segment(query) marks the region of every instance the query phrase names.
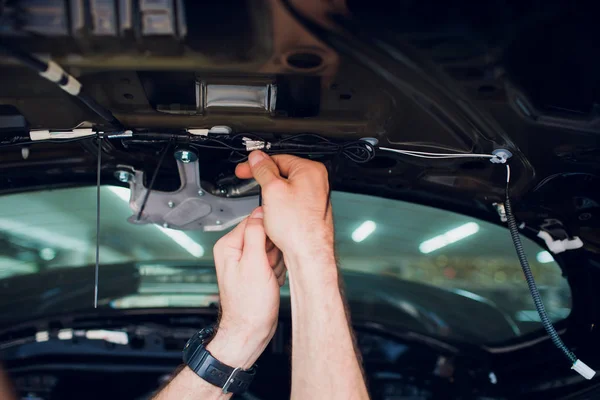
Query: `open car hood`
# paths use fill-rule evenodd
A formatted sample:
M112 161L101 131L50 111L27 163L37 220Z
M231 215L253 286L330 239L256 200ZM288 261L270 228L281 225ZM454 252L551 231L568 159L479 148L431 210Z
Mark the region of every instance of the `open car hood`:
M261 2L200 4L190 1L155 3L133 2L98 7L62 2L21 2L2 8L1 45L51 58L80 81L85 91L130 131L168 132L226 126L234 133L279 134L316 133L340 141L374 137L380 145L396 149L489 154L500 147L511 151L512 195L523 200L516 205L517 218L535 231L544 228L557 240L579 236L588 248L598 251L598 205L600 201L591 189L597 185L599 120L596 113L598 56L591 43L599 29L584 6L561 2L541 10L504 4L456 6L443 17L430 15L426 5L398 5L394 12L372 3L267 1ZM376 158L365 164L341 163L332 178L335 188L412 199L493 219L504 196L506 170L486 159L419 159L378 150ZM112 126L52 83L21 66L5 53L0 59L0 133L4 146L14 144L14 135L28 135L31 130L69 130L80 126L110 132ZM2 191L34 186L93 182L96 154L94 142L61 145L37 144L26 154L17 147L1 148ZM125 164L146 172L157 162L156 148L125 147L116 140L103 143L105 182L111 180L118 165ZM199 162L206 180L230 173L229 152L202 153ZM172 176L177 173L174 163L169 163Z
M557 256L573 289L573 322L583 333L597 318L593 290L600 247L598 177L600 120L597 113L600 60L594 41L600 34L594 11L574 2L558 2L537 7L504 3L458 4L442 13L431 13L440 6L406 1L391 11L386 4L336 1L197 2L180 0L161 2L108 2L92 7L87 2L19 1L0 9L0 50L13 49L0 57L0 188L4 193L35 188L95 184L99 153L101 182L118 186L131 180L122 172L137 173L146 184L160 157L163 142L156 143L151 135L170 135L183 142L196 135L242 135L281 140L297 134L316 134L339 143L373 137L382 148L431 152L489 154L498 149L510 150L511 186L515 214L524 234L533 237L544 230L550 243L580 238L583 249ZM376 147L374 159L361 164L334 155L318 158L329 165L333 189L407 200L452 210L501 224L506 185L506 168L485 158L433 159L411 157ZM54 83L25 68L14 57L14 50L52 59L80 83L87 97L118 120L116 128ZM197 149L203 190L219 197L219 186L233 176L235 150ZM165 192L177 191L182 167L168 156L153 188ZM52 68L45 71L66 90L77 92L77 86ZM79 134L91 136L86 140L70 142ZM94 135L103 133L100 150Z

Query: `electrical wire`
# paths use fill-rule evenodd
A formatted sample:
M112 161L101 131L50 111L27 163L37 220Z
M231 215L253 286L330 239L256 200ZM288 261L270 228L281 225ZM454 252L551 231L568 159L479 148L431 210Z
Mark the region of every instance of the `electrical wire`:
M82 85L78 80L66 72L57 64L52 61L44 61L27 53L0 43L0 49L25 66L35 71L41 76L57 85L72 96L77 98L91 110L111 125L119 129L123 128L122 124L118 121L110 111L99 104L90 96L82 91Z
M422 158L431 159L441 159L464 158L483 158L492 159L497 157L496 155L488 154L482 154L460 153L437 153L408 150L395 149L386 147L379 146L378 149L381 150L392 152L404 155Z
M507 173L506 186L506 192L505 207L508 225L511 237L520 263L523 271L535 306L543 326L550 337L555 346L562 351L569 361L573 364L577 361L577 357L569 349L563 342L550 320L548 316L539 291L536 284L523 248L517 224L514 216L512 210L509 191L510 175L510 167L507 163L506 168Z

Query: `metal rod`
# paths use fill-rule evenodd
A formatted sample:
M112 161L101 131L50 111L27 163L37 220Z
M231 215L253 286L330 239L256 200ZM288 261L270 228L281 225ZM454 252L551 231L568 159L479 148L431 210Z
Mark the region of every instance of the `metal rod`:
M99 269L100 241L100 195L101 173L101 164L102 142L102 137L100 133L98 133L98 144L97 167L97 173L96 214L96 243L95 266L94 296L94 308L97 308L98 304Z

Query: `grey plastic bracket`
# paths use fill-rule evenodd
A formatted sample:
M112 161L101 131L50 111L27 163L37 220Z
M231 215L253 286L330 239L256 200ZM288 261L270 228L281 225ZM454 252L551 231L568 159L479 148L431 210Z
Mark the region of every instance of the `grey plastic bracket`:
M136 218L148 189L143 185L143 171L135 171L127 177L131 192L129 204L134 214L127 221L136 224L146 224L151 223L160 225L167 228L183 230L221 231L232 227L252 212L258 205L258 196L254 196L239 198L229 198L212 195L201 187L199 165L197 156L181 157L180 150L175 155L181 182L180 188L173 192L151 191L143 213L138 222ZM120 171L116 172L124 179L126 175Z

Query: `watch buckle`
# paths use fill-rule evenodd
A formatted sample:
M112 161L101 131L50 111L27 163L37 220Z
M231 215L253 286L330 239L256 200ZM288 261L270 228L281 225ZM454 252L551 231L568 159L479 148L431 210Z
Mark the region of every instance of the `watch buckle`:
M228 390L230 386L234 381L236 373L241 370L241 367L238 367L234 369L231 374L228 378L222 389L222 393L227 394L230 392Z

